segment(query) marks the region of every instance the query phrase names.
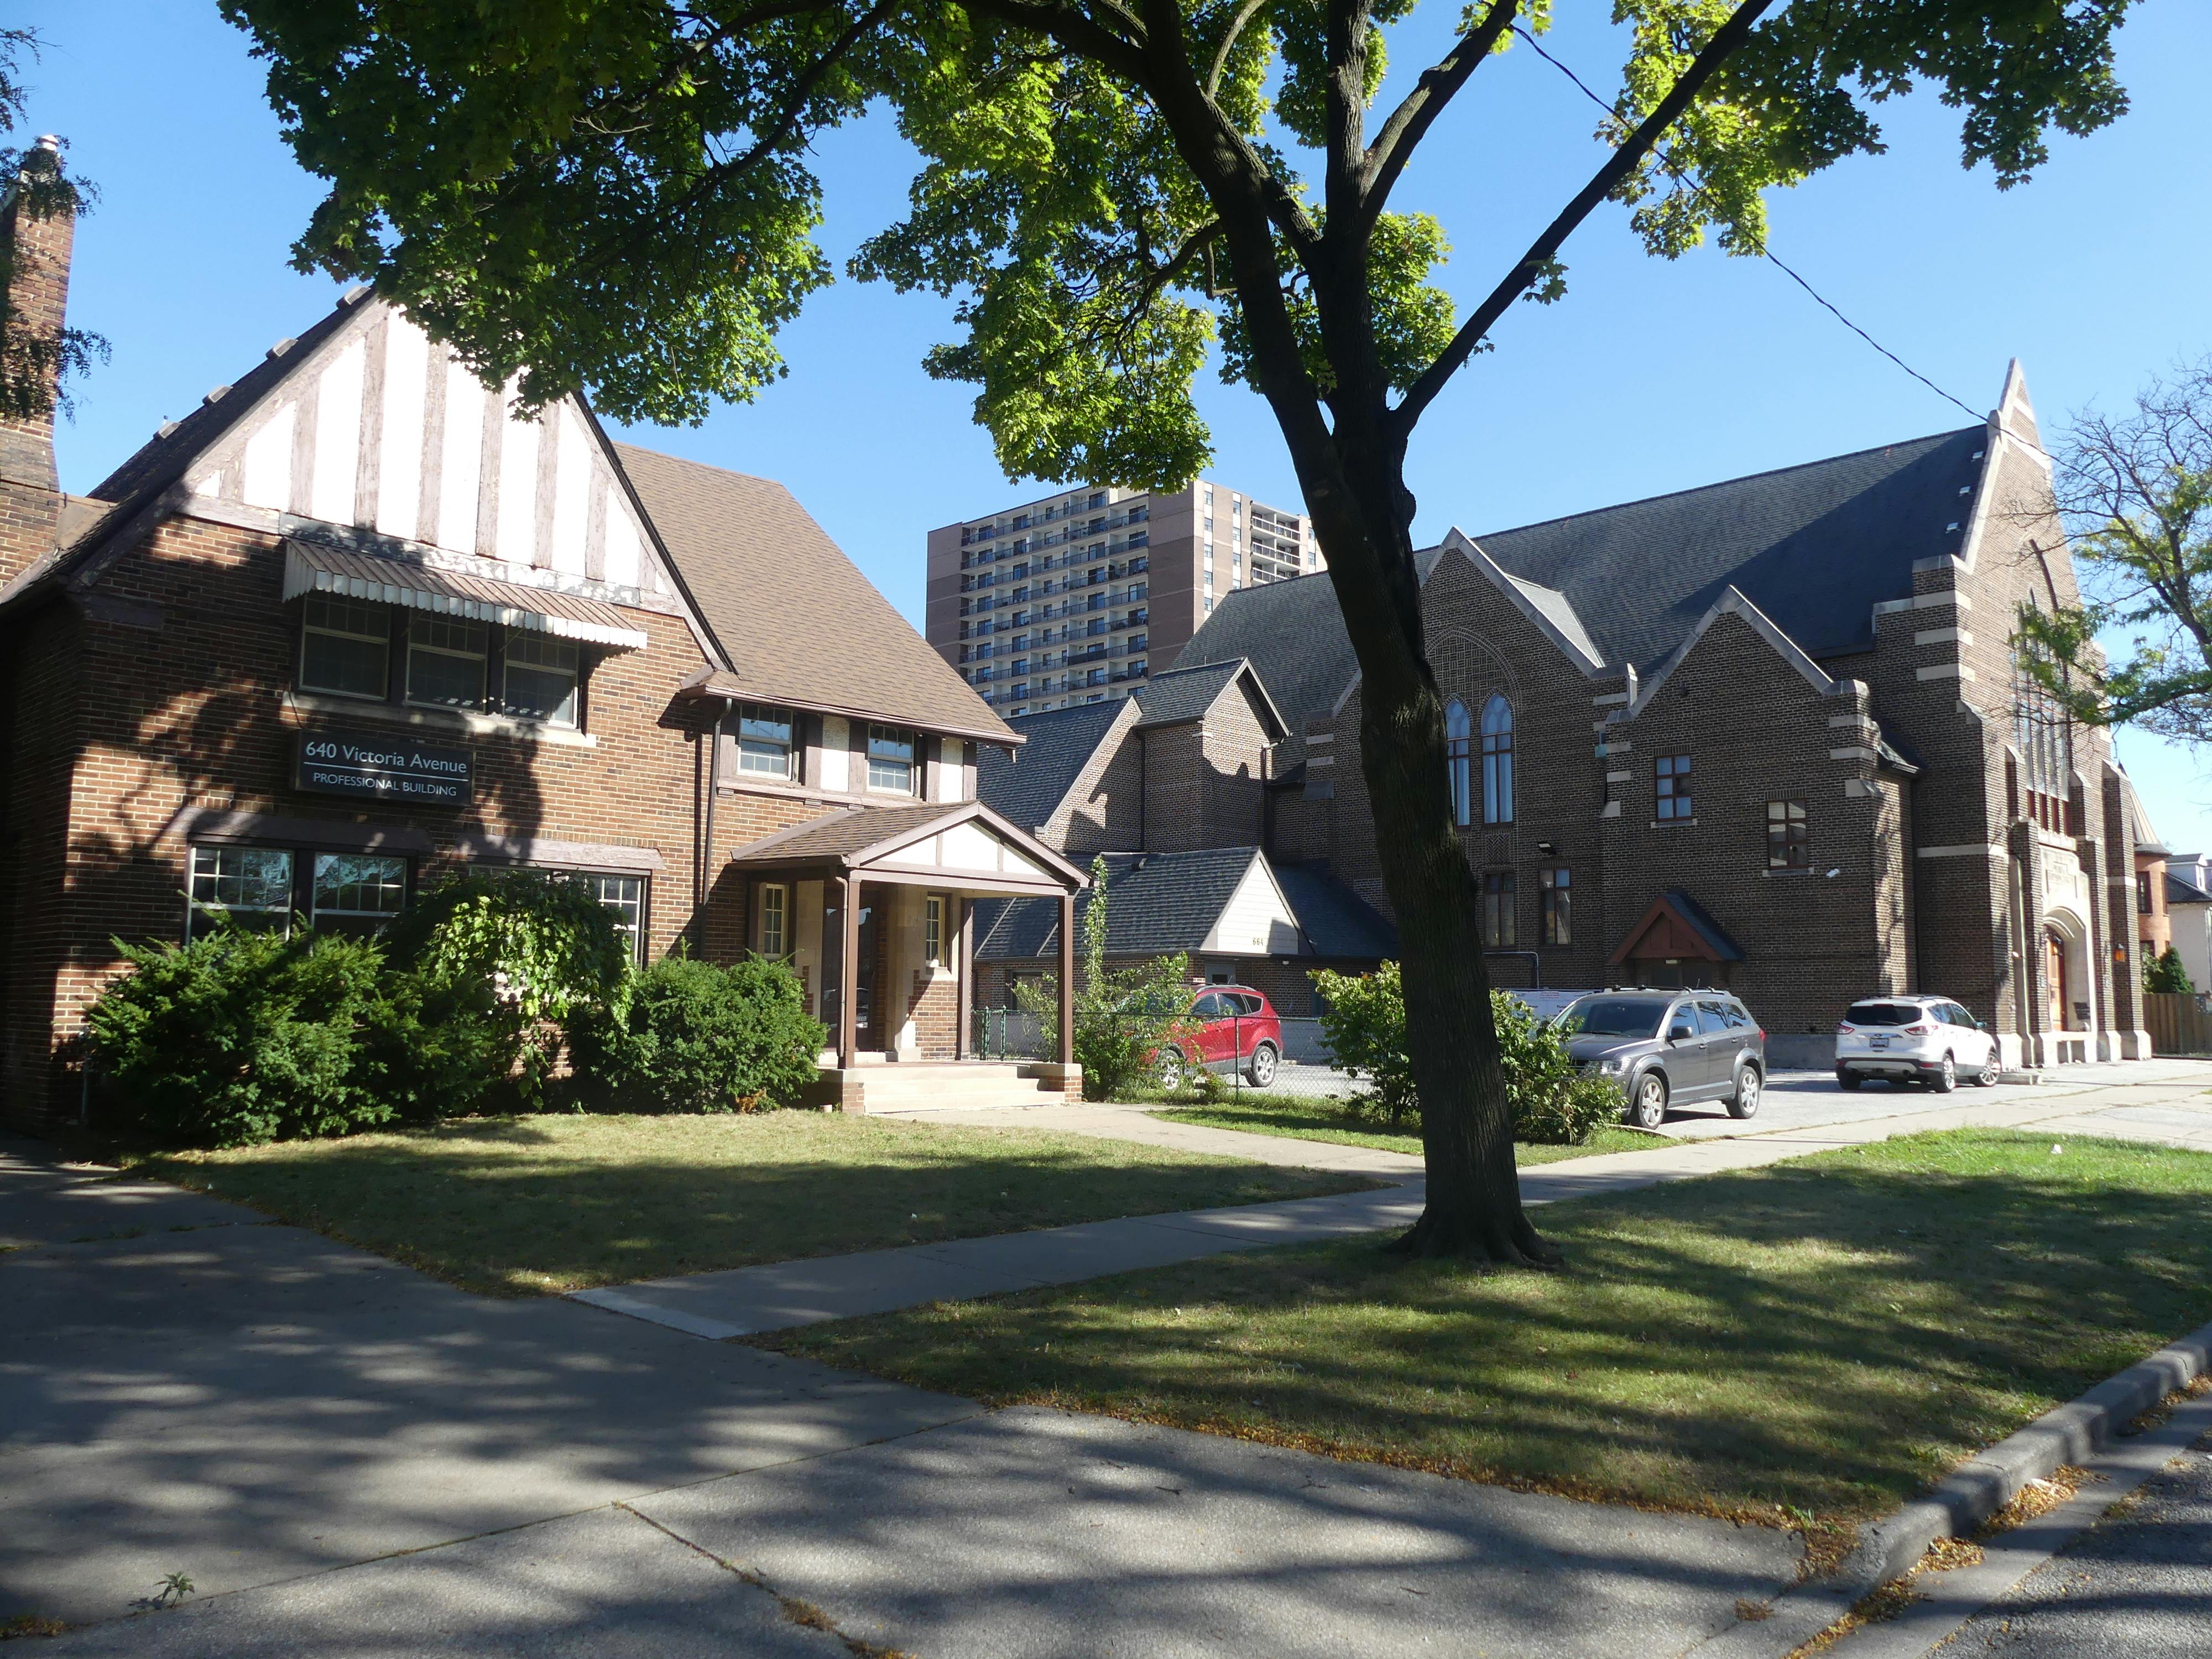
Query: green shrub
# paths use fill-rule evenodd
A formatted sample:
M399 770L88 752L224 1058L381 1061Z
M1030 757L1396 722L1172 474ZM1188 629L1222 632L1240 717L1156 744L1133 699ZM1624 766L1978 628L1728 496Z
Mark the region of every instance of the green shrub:
M827 1029L805 1013L803 988L794 973L783 963L753 958L726 968L675 956L654 963L633 977L624 1005L597 1004L580 1009L570 1026L571 1057L586 1093L623 1109L706 1114L791 1103L815 1079Z
M2194 988L2178 950L2170 945L2161 954L2144 958L2142 972L2143 989L2149 993L2191 993Z
M629 949L588 880L516 871L463 872L423 892L386 932L386 951L403 976L391 987L377 1048L391 1085L404 1098L432 1114L470 1109L505 1096L518 1110L541 1109L545 1084L571 1019L581 1011L619 1006L629 980Z
M1331 1052L1331 1069L1352 1073L1363 1086L1346 1102L1347 1114L1358 1121L1381 1122L1394 1129L1419 1129L1419 1107L1407 1048L1404 1000L1399 963L1386 961L1370 975L1348 975L1317 969L1310 975L1325 1001L1321 1024ZM1600 1125L1620 1117L1624 1102L1619 1091L1601 1079L1579 1074L1557 1030L1509 993L1493 989L1490 995L1516 1140L1531 1144L1581 1144Z
M336 935L246 931L210 915L196 922L197 934L186 945L115 944L133 970L108 987L88 1013L89 1052L96 1066L112 1079L140 1128L162 1145L204 1148L254 1145L278 1139L339 1134L387 1121L393 1107L359 1074L364 1030L375 1013L382 953L375 944Z
M1411 1120L1418 1128L1418 1106L1407 1044L1406 1018L1400 963L1384 961L1372 975L1350 975L1316 969L1309 975L1323 1001L1319 1022L1331 1055L1330 1068L1353 1076L1363 1086L1346 1100L1347 1109L1356 1116L1378 1121L1396 1130Z
M1196 994L1185 983L1188 960L1181 952L1115 969L1108 966L1108 869L1103 855L1093 860L1091 892L1082 908L1081 961L1073 1006L1073 1058L1082 1068L1085 1098L1091 1101L1118 1100L1152 1081L1161 1048L1173 1044L1188 1054L1196 1052L1197 1030L1185 1021ZM1017 1004L1038 1021L1045 1053L1057 1054L1059 1016L1057 975L1015 982Z

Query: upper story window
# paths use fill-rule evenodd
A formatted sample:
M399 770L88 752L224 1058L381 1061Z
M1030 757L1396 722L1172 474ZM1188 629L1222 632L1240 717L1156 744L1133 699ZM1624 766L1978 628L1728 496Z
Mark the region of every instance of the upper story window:
M2153 914L2154 907L2151 876L2148 871L2139 871L2136 878L2138 913L2146 915Z
M2035 677L2025 659L2015 659L2014 693L2014 741L2021 759L2021 781L2028 798L2023 804L2024 815L2058 833L2071 833L2069 821L2074 767L2071 721L2062 702Z
M867 786L872 791L915 793L916 767L916 736L911 730L878 725L869 726L867 743Z
M1807 803L1802 800L1773 800L1766 803L1766 864L1770 869L1809 868L1810 862Z
M335 595L310 594L304 602L300 677L301 689L381 700L389 696L388 669L391 643L390 619L385 606Z
M580 652L576 642L521 630L511 630L506 636L501 703L507 713L553 725L572 726L578 723Z
M487 624L456 617L416 612L409 617L405 696L408 702L477 710L484 706L489 635Z
M1693 816L1694 807L1692 777L1692 758L1688 754L1659 757L1656 763L1656 817L1659 822L1686 821Z
M794 776L796 757L793 715L788 709L743 703L738 707L738 763L739 773L788 781Z
M1502 696L1493 696L1485 706L1481 723L1484 821L1487 824L1502 824L1514 822L1513 717L1510 706Z
M1455 698L1448 702L1445 715L1449 781L1454 823L1463 828L1471 822L1472 801L1471 720L1464 704Z

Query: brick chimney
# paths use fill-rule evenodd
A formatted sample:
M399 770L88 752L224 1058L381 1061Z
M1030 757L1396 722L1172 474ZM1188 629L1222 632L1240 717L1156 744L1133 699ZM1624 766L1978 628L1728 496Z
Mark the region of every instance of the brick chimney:
M64 322L76 214L67 210L41 218L29 210L27 186L60 170L59 141L49 135L38 139L0 203L0 236L13 253L14 267L9 297L14 313L9 355L15 357L19 344L59 340ZM58 364L47 352L42 411L26 419L0 416L0 586L11 580L55 547L62 506L55 456L53 407Z

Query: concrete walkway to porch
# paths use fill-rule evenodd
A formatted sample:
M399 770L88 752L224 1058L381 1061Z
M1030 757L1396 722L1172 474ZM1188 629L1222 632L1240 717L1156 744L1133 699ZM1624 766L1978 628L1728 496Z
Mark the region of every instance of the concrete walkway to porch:
M1401 1154L1163 1121L1138 1106L1074 1104L931 1115L936 1120L1036 1127L1161 1144L1293 1166L1360 1170L1395 1184L1377 1191L1230 1209L1171 1213L672 1278L571 1294L574 1300L714 1340L921 1304L1068 1283L1214 1255L1405 1227L1419 1215L1425 1188L1419 1160ZM1768 1164L1828 1149L1953 1127L2049 1127L2052 1133L2143 1139L2212 1150L2212 1062L2169 1062L2157 1075L2083 1080L2084 1086L1890 1095L1888 1114L1874 1113L1875 1091L1832 1095L1848 1121L1748 1126L1737 1135L1672 1137L1649 1150L1572 1159L1523 1170L1519 1182L1524 1203L1540 1205Z

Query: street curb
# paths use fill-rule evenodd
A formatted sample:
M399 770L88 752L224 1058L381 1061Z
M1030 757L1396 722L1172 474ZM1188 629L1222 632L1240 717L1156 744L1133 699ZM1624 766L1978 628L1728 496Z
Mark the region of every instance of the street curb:
M1786 1591L1773 1601L1766 1620L1740 1622L1687 1650L1700 1659L1780 1659L1844 1614L1869 1591L1910 1571L1936 1539L1969 1534L2012 1500L2030 1482L2045 1478L2059 1467L2085 1462L2143 1412L2212 1370L2212 1324L2207 1324L2042 1416L1953 1471L1927 1493L1887 1518L1860 1528L1857 1544L1832 1576Z

